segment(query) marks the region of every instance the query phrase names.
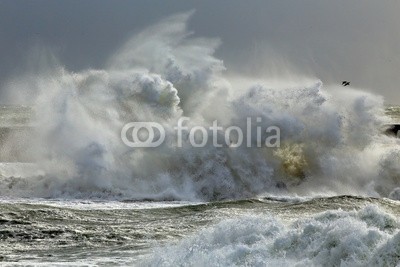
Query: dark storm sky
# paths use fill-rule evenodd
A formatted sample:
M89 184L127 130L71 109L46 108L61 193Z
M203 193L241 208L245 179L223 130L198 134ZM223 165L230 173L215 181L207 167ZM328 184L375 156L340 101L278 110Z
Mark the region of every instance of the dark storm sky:
M350 80L353 86L366 89L385 96L387 103L400 103L400 92L398 88L400 81L400 15L400 2L396 0L387 1L365 0L305 0L301 1L273 0L246 1L232 0L216 0L196 1L192 0L146 1L114 1L94 0L66 1L54 0L38 1L0 0L0 84L4 84L11 77L16 77L26 70L32 50L38 47L45 47L52 52L67 69L75 71L90 67L101 68L111 54L135 33L165 17L175 13L192 10L196 11L189 24L189 29L194 31L196 35L210 37L219 37L223 43L217 52L217 57L223 59L228 70L250 75L268 77L272 75L279 77L280 72L286 73L288 69L292 72L318 78L327 83L339 83L343 80Z

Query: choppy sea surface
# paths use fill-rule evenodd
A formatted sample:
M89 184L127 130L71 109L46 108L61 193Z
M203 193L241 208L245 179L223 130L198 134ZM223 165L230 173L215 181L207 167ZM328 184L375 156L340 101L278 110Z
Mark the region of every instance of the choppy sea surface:
M2 200L0 205L1 213L0 243L2 266L32 266L37 265L86 266L90 265L107 266L145 265L152 266L235 266L244 265L257 266L261 265L280 266L294 265L303 266L337 266L341 265L356 266L399 266L400 234L400 203L391 200L345 196L339 197L304 199L267 198L205 203L161 202L116 202L102 201L96 202L33 199L29 200Z

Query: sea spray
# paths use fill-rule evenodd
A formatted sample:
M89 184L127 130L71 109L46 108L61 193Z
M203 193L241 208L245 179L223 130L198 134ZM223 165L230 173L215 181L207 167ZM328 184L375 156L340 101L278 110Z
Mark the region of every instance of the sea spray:
M212 226L206 228L191 236L185 238L177 243L153 249L153 253L144 261L144 265L155 266L175 266L179 265L200 266L214 265L235 266L263 266L267 265L282 266L400 266L399 220L376 206L371 205L363 208L358 211L328 211L317 214L309 218L302 218L289 223L284 223L278 218L272 215L249 215L231 219L226 219Z
M24 152L35 162L41 174L28 177L1 179L0 194L11 197L26 196L44 197L176 200L210 200L248 197L264 193L293 194L352 194L388 196L398 184L399 170L394 167L398 161L396 147L398 140L381 135L379 128L390 120L384 113L383 99L379 96L358 90L326 85L316 79L279 81L279 86L270 87L266 81L249 82L248 86L234 81L249 79L238 75L230 81L222 61L214 57L214 52L220 44L220 40L195 37L186 27L191 12L170 17L136 35L111 56L106 67L100 70L89 69L78 72L70 72L59 64L50 64L34 75L29 73L18 77L18 83L11 83L10 90L18 89L19 94L25 94L30 100L34 115L30 123L33 127L30 144ZM209 127L216 119L225 128L235 125L246 131L248 118L261 118L259 125L255 125L251 135L258 134L256 127L266 128L272 125L280 127L280 148L258 147L216 147L211 144L198 148L185 144L178 148L175 128L181 117L189 117L188 127ZM169 139L157 148L130 148L121 141L120 132L124 125L136 121L156 122L163 126ZM9 142L15 142L11 136Z

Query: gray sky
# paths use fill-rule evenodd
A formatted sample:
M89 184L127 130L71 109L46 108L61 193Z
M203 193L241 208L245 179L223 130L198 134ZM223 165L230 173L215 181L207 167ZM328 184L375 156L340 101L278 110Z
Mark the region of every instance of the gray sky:
M0 0L0 84L24 72L28 65L30 55L33 49L42 46L50 49L69 70L77 71L88 67L102 68L110 55L135 33L165 17L180 12L195 9L195 13L190 22L189 29L193 30L197 36L218 37L223 41L216 56L224 60L228 70L250 75L276 78L288 72L319 78L325 83L339 83L343 80L349 80L354 87L363 88L385 96L386 102L400 104L400 92L398 88L400 81L400 15L400 2L396 0L278 0L255 0L251 1L231 0L208 0L204 1L184 0L155 1L139 0L132 1L82 0L78 1L54 0L38 1Z

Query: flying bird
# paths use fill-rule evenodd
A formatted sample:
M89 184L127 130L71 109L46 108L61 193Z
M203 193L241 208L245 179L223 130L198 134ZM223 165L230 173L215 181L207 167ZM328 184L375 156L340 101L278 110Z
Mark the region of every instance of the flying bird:
M342 84L342 86L346 86L350 85L350 82L346 81L343 81Z

